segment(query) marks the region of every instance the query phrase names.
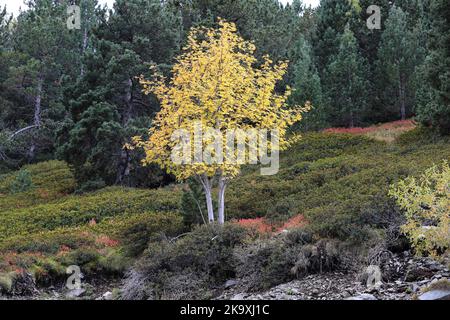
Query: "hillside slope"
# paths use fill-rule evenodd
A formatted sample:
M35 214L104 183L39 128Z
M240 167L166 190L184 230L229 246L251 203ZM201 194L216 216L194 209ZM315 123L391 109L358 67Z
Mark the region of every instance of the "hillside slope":
M157 190L144 190L115 187L101 190L90 194L74 195L75 183L68 167L62 162L52 161L22 168L29 173L32 183L22 192L12 192L11 187L19 177L18 172L0 177L0 291L22 294L27 292L14 292L14 282L26 271L40 284L46 285L65 279L65 269L68 265L79 264L87 275L121 275L145 249L152 236L162 233L176 236L185 230L180 212L182 186L173 186ZM356 134L327 132L305 134L302 140L291 149L281 155L281 168L279 174L272 176L260 176L258 169L250 167L244 168L242 175L231 184L227 196L227 212L229 220L251 219L261 217L273 226L279 226L300 214L316 239L337 239L347 242L370 242L378 234L389 235L391 224L399 224L400 215L392 200L386 195L389 185L407 176L419 174L432 165L450 157L450 142L448 138L440 138L423 129L417 129L403 134L396 140L378 141L366 136L366 132Z

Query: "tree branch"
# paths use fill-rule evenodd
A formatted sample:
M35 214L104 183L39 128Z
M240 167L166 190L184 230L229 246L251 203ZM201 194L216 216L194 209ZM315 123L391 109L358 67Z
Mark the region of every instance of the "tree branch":
M17 136L19 134L32 129L40 126L38 125L32 125L21 129L17 131L11 135L10 134L9 140L11 140L15 138L15 136Z

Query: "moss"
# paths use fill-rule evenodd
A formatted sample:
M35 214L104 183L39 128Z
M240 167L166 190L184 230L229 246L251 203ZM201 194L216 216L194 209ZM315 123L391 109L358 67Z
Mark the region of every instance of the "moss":
M14 272L10 272L8 273L0 273L0 292L2 292L8 294L12 291L15 279L16 276Z

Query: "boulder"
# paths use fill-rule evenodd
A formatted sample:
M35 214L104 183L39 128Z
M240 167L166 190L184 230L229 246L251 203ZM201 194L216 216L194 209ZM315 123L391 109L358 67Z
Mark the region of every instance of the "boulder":
M102 299L105 300L113 300L113 293L109 291L107 292L102 295Z
M226 290L227 289L237 285L238 283L239 282L233 279L229 280L226 281L224 286Z
M450 300L450 290L432 290L423 294L418 297L419 300Z
M233 300L244 300L246 297L246 295L242 293L240 293L235 295L230 299Z
M374 295L370 294L362 294L360 295L351 297L344 299L347 300L363 300L365 301L378 300Z
M79 289L74 289L67 292L66 295L67 298L77 298L81 297L86 293L86 289L81 288Z
M433 274L434 276L434 271L421 265L417 264L411 264L410 266L409 264L406 274L405 281L410 282L414 282L432 278Z

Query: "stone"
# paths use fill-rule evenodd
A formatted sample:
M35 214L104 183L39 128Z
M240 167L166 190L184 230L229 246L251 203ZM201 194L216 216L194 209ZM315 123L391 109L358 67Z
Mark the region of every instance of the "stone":
M427 268L423 267L419 265L415 265L413 264L408 267L406 275L405 281L410 282L412 282L431 278L434 274L435 273L431 270Z
M228 280L226 281L224 286L226 290L227 289L237 285L238 283L239 282L233 279Z
M71 298L78 298L83 296L86 292L86 290L82 288L78 289L74 289L67 292L66 297Z
M416 283L412 283L410 288L413 293L414 293L418 292L420 288Z
M230 299L233 300L244 300L245 296L246 297L243 293L240 293L235 295Z
M418 297L419 300L450 300L450 290L432 290L423 294Z
M361 300L368 301L377 300L377 298L371 294L362 294L360 295L351 297L344 299L347 300Z
M107 292L102 295L102 299L105 300L113 300L113 293L108 291L109 292Z

